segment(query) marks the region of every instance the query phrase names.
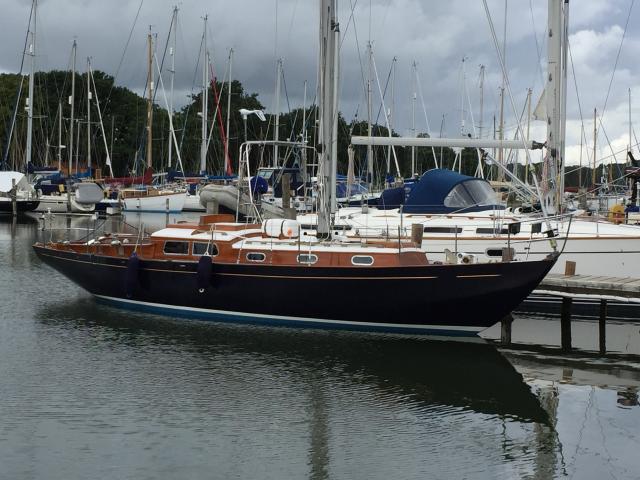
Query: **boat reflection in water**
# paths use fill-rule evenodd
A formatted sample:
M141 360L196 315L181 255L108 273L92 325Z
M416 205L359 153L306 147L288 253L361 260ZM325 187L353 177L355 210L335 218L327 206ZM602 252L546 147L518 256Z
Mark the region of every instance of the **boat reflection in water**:
M50 304L39 311L36 318L66 341L79 341L100 354L95 378L101 378L103 369L116 381L108 387L110 399L135 395L134 407L120 422L142 423L141 398L153 406L152 417L158 421L169 418L205 441L225 445L225 438L245 438L249 445L243 455L265 456L265 442L290 449L287 462L297 463L306 455L312 478L328 478L328 472L352 473L347 466L358 465L358 472L394 466L447 475L476 469L479 462L488 473L504 462L524 469L533 459L526 449L539 449L553 456L558 450L555 433L548 416L521 376L495 348L478 340L471 342L435 341L417 337L265 327L171 320L165 317L128 313L109 307L98 308L89 298L65 304ZM462 459L454 461L444 451L456 446L468 450ZM557 461L546 457L547 469L554 469ZM111 418L94 420L109 423ZM374 478L385 477L372 471ZM356 462L350 455L360 455ZM226 451L221 445L215 451Z

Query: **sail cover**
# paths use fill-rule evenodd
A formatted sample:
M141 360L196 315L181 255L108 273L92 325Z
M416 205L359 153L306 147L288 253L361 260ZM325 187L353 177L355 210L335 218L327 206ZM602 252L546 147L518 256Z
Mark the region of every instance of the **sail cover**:
M15 180L15 184L18 190L29 190L29 185L27 179L24 174L14 171L0 171L0 193L8 194L13 187L13 180Z

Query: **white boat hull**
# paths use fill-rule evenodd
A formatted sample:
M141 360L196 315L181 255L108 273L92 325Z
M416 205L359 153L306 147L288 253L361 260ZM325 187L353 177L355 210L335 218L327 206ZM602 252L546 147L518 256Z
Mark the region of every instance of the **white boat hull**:
M197 193L193 195L187 194L184 205L183 211L190 212L206 212L206 208L200 204L200 195L201 194Z
M399 215L397 210L385 211L370 209L366 212L357 208L340 209L336 217L339 232L354 239L387 237L391 239L398 237L398 232L407 237L411 235L412 224L422 224L424 228L422 248L432 261L446 261L445 249L474 256L477 261L499 260L502 256L502 248L514 248L515 260L536 260L549 254L552 250L550 240L542 233L531 233L531 225L542 220L520 215L505 215L504 211L484 212L467 215ZM569 221L556 222L551 225L558 233L554 240L562 254L551 273L564 273L566 261L576 261L576 274L616 277L640 277L640 226L623 225L579 219L572 219L568 235ZM506 234L507 224L521 222L521 231L510 236ZM316 215L298 216L299 221L305 225L315 225L317 221ZM502 231L499 235L477 233L481 229ZM543 222L542 230L548 229Z
M65 192L59 195L42 195L39 197L40 203L38 207L35 211L38 212L65 213L92 213L95 209L95 205L91 204L92 205L82 204L78 203L73 195L69 198Z
M236 185L223 185L211 184L204 187L200 194L200 202L204 205L211 200L215 201L220 205L243 216L253 217L257 214L248 194L243 193L238 201L239 191ZM277 218L281 218L284 216L283 209L278 205L271 203L263 202L261 205L261 214L264 219Z
M136 212L179 213L183 211L186 198L186 192L171 192L164 194L162 193L155 195L134 197L130 198L123 198L122 203L123 211Z

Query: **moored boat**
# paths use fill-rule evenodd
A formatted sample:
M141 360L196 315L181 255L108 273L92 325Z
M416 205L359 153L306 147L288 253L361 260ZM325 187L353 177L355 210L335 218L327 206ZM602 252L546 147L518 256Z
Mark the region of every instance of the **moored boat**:
M412 242L378 240L363 244L341 239L325 241L301 233L299 223L289 220L267 220L261 224L234 223L229 215L202 216L199 224L177 223L144 238L128 235L108 234L82 241L37 243L33 248L41 259L101 300L128 308L205 319L298 326L449 335L473 335L497 322L516 307L534 289L555 263L558 254L553 253L543 260L465 264L431 263L424 253Z
M26 176L20 172L10 171L0 171L0 214L11 214L15 212L17 214L35 210L39 204L39 199L37 193L29 183Z
M129 188L120 190L120 199L123 211L146 212L154 212L177 213L182 212L185 203L187 192L182 188L158 187L154 186L143 186L136 188Z

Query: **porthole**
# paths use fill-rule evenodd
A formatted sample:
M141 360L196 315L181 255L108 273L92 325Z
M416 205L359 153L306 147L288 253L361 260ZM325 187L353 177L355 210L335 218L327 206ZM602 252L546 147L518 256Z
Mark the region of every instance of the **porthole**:
M246 255L246 259L249 261L254 262L262 262L266 259L266 255L264 253L256 252L251 252Z
M366 266L373 265L375 259L371 256L353 256L351 260L352 264L355 265Z
M309 265L317 263L318 259L317 255L313 254L299 254L297 258L298 263L305 264Z

